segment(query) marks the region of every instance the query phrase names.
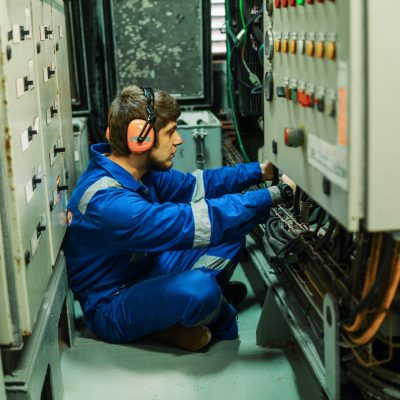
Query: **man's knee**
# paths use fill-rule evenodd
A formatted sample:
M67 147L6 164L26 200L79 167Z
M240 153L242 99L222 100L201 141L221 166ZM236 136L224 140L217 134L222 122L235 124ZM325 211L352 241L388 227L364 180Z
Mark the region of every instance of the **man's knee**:
M177 301L181 301L184 306L183 320L182 322L190 325L202 320L215 311L220 306L221 298L221 291L219 286L211 275L201 270L192 270L182 274L182 281L177 294Z

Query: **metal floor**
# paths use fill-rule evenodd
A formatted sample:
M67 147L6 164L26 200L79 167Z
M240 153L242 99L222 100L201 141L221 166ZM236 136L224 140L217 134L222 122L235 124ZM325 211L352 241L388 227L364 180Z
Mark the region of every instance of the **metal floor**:
M81 319L76 321L78 327L74 348L63 350L62 361L62 370L64 389L64 400L109 400L131 400L135 399L144 400L151 399L158 400L183 399L188 400L219 399L242 400L274 399L295 400L299 399L314 400L323 398L298 350L291 348L283 350L256 347L256 328L261 309L240 265L233 278L247 283L249 294L239 313L239 339L232 341L222 341L214 343L204 352L190 353L147 339L128 345L108 344L97 339L87 331Z

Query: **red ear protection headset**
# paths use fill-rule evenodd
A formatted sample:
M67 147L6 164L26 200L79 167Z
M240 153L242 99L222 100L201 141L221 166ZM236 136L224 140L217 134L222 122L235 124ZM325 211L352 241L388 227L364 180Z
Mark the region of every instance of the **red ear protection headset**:
M154 93L152 89L148 87L142 87L147 102L146 106L147 116L146 120L140 119L135 119L130 122L127 129L127 143L129 150L133 153L142 153L151 149L154 143L155 136L154 127L157 118L154 109ZM106 133L107 140L109 140L110 132L108 127Z

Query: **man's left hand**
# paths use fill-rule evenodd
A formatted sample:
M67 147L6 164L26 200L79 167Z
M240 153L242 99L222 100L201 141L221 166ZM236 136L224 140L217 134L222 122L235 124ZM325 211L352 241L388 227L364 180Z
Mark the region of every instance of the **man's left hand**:
M267 161L262 164L260 164L261 171L262 173L262 182L267 181L272 181L273 179L273 167L272 163L267 160Z

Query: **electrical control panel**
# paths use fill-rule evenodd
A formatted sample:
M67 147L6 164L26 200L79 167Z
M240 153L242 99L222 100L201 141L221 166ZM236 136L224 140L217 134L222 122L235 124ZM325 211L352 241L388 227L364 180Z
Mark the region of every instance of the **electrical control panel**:
M35 321L66 229L65 212L68 188L68 165L73 165L71 111L66 104L70 104L69 90L65 90L64 74L68 75L68 65L64 54L59 60L57 54L66 44L60 36L61 29L62 2L43 2L39 0L1 0L0 5L0 38L1 52L0 75L2 86L0 133L1 146L0 210L4 243L4 262L7 272L10 295L18 310L12 315L13 330L19 331L22 336L30 334ZM16 346L16 342L3 344Z
M400 80L396 72L400 66L400 57L396 56L385 43L392 42L395 48L395 20L391 26L392 15L400 11L400 4L392 0L383 7L371 1L351 0L265 0L264 5L264 125L265 144L263 157L270 160L293 179L310 196L322 206L348 230L357 231L362 224L371 230L394 230L400 228L400 215L393 217L386 210L387 217L380 218L383 203L379 203L374 187L376 180L375 172L368 167L372 159L377 162L381 176L385 171L398 170L398 157L390 150L390 139L395 147L399 146L399 136L394 133L400 122L398 111L386 119L384 108L386 103L392 111L396 100L395 87L400 88ZM396 60L389 66L393 73L390 77L385 74L386 63L378 61L383 58ZM370 106L379 102L380 117L372 121L371 116L378 115L376 107ZM375 11L382 15L379 26L375 21ZM395 192L399 195L398 173L390 172L397 177ZM380 141L381 134L378 130L385 131L385 139ZM385 196L385 204L394 206Z

